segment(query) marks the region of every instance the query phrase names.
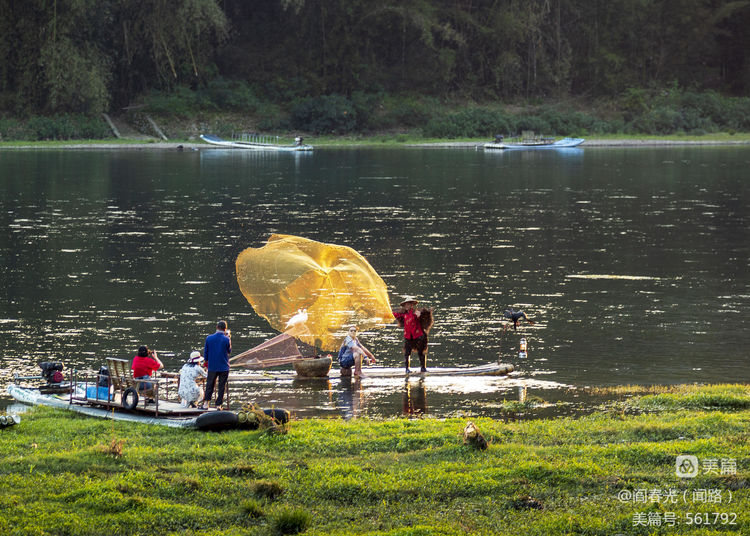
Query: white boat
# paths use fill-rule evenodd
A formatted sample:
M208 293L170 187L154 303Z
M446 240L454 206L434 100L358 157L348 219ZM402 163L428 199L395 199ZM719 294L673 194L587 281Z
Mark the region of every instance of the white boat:
M586 139L576 138L564 138L560 140L556 140L553 138L537 138L535 139L527 139L517 142L508 142L500 141L484 144L484 149L490 150L501 149L499 150L514 149L550 149L569 148L576 147L583 143Z
M313 151L313 146L300 143L302 138L298 138L298 143L287 145L258 141L267 138L249 138L246 140L225 140L213 135L202 135L199 137L204 141L209 144L226 148L231 148L255 150L278 151L290 151L294 152L303 151Z

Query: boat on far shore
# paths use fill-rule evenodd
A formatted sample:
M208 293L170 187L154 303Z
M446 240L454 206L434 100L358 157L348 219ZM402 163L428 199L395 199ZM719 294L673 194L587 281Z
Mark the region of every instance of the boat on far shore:
M205 134L201 134L200 138L207 143L224 148L231 148L255 150L300 152L301 151L312 151L314 147L302 143L303 138L297 137L293 144L285 144L275 143L274 141L278 142L279 138L270 136L252 135L248 134L240 136L240 139L226 140L214 135Z
M581 138L572 138L568 137L558 140L552 137L537 136L532 132L523 132L521 138L513 139L507 141L500 135L496 136L495 141L490 143L484 144L484 149L492 150L497 149L503 150L510 149L550 149L569 148L576 147L582 144L586 140Z

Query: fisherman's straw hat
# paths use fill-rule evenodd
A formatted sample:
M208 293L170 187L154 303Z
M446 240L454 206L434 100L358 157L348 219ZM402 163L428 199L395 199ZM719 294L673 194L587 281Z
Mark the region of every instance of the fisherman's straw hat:
M417 301L416 297L410 296L406 296L402 302L401 301L400 305L403 306L408 303L412 302L416 304L418 303L418 299Z

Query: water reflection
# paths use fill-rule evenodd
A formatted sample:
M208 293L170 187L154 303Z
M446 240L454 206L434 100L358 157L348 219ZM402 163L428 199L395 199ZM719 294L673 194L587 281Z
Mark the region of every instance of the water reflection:
M406 378L404 386L403 399L403 407L402 411L404 416L421 416L427 414L427 392L424 379L420 378L414 382L410 378Z
M346 419L350 419L364 416L366 411L366 392L362 387L362 380L358 377L346 376L341 378L338 386L337 405L342 417Z

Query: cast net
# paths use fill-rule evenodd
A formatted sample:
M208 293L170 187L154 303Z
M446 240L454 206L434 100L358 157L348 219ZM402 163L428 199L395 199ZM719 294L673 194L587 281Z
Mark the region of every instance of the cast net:
M386 285L364 257L349 247L322 243L296 236L275 234L268 239L267 244L260 248L249 248L240 253L236 262L237 279L242 292L255 311L275 329L298 339L304 343L328 351L337 351L345 335L345 325L356 324L361 330L380 327L393 321Z

